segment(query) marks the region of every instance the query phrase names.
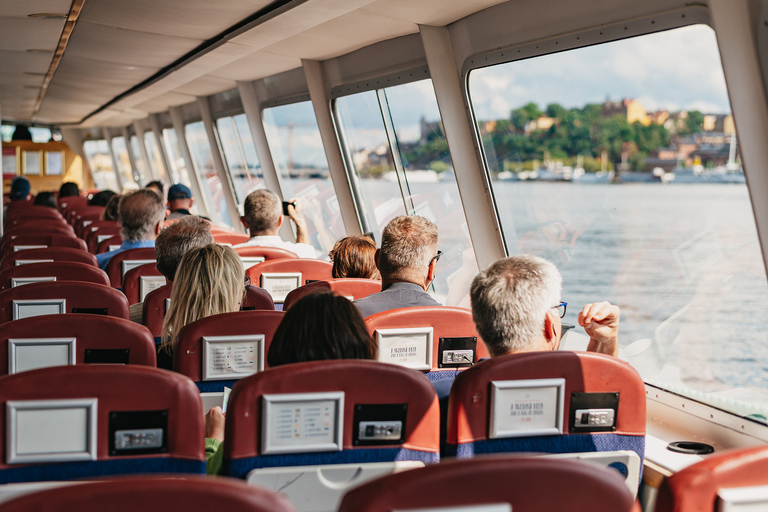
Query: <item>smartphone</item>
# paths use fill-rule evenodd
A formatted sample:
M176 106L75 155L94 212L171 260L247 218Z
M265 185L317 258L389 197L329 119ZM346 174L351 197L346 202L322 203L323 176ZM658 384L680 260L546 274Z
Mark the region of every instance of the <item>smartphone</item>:
M291 205L295 208L297 203L295 201L293 202L288 202L284 201L282 202L283 208L283 215L288 216L289 214L288 210L288 206Z

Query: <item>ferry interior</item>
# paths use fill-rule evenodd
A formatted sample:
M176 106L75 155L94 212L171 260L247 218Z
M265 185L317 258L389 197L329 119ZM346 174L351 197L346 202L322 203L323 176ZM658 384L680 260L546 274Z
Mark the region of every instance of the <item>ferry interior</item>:
M186 184L195 199L191 212L212 220L216 242L234 244L248 239L241 217L246 196L261 187L302 203L312 244L322 261L339 238L367 233L380 243L382 228L397 215L422 215L438 225L441 254L429 292L472 326L458 335L426 310L419 319L435 340L477 335L469 319L469 285L477 272L500 258L527 252L554 262L563 277L564 325L571 325L554 359L529 358L516 374L494 373L494 360L482 362L498 402L521 392L542 393L556 423L505 440L511 452L551 452L547 457L491 457L486 487L480 446L500 446L504 431L492 409L473 408L471 399L453 407L459 425L448 426L448 445L459 439L454 462L446 451L388 462L364 458L426 439L425 429L438 424L429 400L420 419L417 393L400 393L409 376L395 375L389 398L369 367L351 368L365 382L356 389L331 391L343 364L312 369L328 381L317 386L322 404L335 409L339 422L331 445L309 445L306 459L274 449L254 416L226 428L253 437L251 448L225 448L225 467L235 467L235 457L283 460L265 474L237 475L252 485L222 482L223 500L252 491L264 510L475 510L488 512L546 510L551 502L573 510L768 511L768 172L768 0L222 0L27 0L0 2L0 107L4 204L15 176L26 176L33 196L75 181L86 196L101 190L131 191L155 181ZM93 398L100 378L110 378L100 365L83 365L75 364L92 383L74 374L68 388L88 419L48 436L44 427L22 428L40 384L27 380L4 388L2 379L20 379L24 372L0 377L5 428L0 473L0 500L75 500L70 481L90 475L73 469L70 478L13 479L39 461L80 466L121 454L122 473L184 472L182 462L159 471L149 467L153 451L132 453L96 448L96 405L148 409L139 397ZM409 423L379 451L342 429L360 426L353 400L370 400L375 387L386 404L408 402ZM582 305L604 300L621 307L619 363L613 367L585 353L588 337L576 320ZM118 231L59 199L59 209L92 254L120 241ZM46 338L64 339L53 323L14 318L0 328L9 368L16 364L11 337L50 324ZM280 410L279 393L309 393L313 386L293 387L300 374L286 373L284 388L264 383L259 415ZM189 400L194 426L179 438L203 437L202 413L222 400L221 388ZM405 475L425 470L443 471L452 500L424 485L424 497ZM496 493L517 477L517 494L541 490L558 501L532 504ZM3 247L21 234L12 203L0 213ZM326 449L367 454L333 469L320 454ZM72 459L62 446L85 429L88 447ZM583 383L558 385L548 372L559 363ZM631 492L624 505L611 505L614 479ZM597 442L590 451L563 448L579 434ZM372 411L369 424L386 430L391 409ZM577 411L595 411L596 424L579 431ZM250 394L236 388L229 403L233 417ZM462 431L479 456L462 456ZM173 506L175 497L163 496L145 507ZM63 289L64 283L32 283L29 289ZM172 438L163 453L187 457ZM201 493L212 478L188 477ZM148 401L155 410L178 407L155 398ZM295 241L295 231L284 221L280 236ZM128 304L140 301L135 290L123 285ZM135 486L161 493L146 476ZM287 492L290 504L259 487ZM472 362L488 354L479 339ZM542 444L518 442L525 435L538 436ZM53 422L72 419L54 408ZM159 276L150 258L148 271L140 276ZM70 377L48 367L50 378ZM427 361L422 373L441 370Z

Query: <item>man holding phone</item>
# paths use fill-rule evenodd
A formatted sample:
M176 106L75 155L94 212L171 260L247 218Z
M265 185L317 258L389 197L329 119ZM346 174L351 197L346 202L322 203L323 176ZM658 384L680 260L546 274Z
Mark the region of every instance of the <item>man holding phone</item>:
M281 203L277 195L267 189L259 189L248 195L244 203L244 216L240 219L248 229L251 237L246 243L234 246L234 248L254 246L267 247L274 247L288 250L295 253L301 258L317 258L316 251L310 243L302 206L296 199ZM283 223L284 216L288 216L296 227L296 243L284 241L279 237L279 230Z

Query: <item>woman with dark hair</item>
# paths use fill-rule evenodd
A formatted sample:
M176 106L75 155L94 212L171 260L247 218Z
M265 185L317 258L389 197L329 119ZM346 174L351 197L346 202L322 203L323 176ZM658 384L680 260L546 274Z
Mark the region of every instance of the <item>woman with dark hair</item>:
M80 190L77 184L73 182L66 182L61 185L58 196L60 198L72 196L76 196L80 195Z
M299 362L336 359L377 359L377 345L368 332L362 316L354 305L347 298L328 292L319 292L302 297L285 314L273 337L267 356L267 362L270 367ZM205 416L206 434L207 474L219 474L222 465L225 418L220 407L215 406Z
M88 204L92 206L106 206L109 202L111 198L117 195L114 191L106 189L98 192L92 195L90 199Z
M368 332L364 320L355 306L347 298L328 292L309 294L296 302L286 313L274 335L267 356L267 362L270 367L299 362L334 359L375 359L377 354L377 346Z
M375 242L370 238L366 236L353 236L340 239L329 253L329 256L333 262L332 275L333 278L363 278L380 280L380 275L376 266L375 255L377 248Z
M35 197L33 203L35 205L45 206L53 208L57 208L56 200L55 196L53 192L39 192Z
M119 214L118 210L120 198L123 197L119 194L114 194L109 200L106 204L105 209L102 213L103 220L111 220L115 221L119 220Z

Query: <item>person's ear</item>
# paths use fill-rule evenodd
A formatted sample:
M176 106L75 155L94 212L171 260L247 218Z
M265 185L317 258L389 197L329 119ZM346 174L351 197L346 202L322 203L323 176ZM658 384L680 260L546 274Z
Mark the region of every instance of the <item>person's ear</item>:
M560 329L563 329L559 321L558 323L559 318L554 311L550 309L545 316L544 329L544 335L550 350L557 350L559 347L560 337L561 333L557 331L560 324Z
M282 215L281 214L278 218L278 225L277 223L278 230L282 225L284 220L284 216Z
M375 251L374 258L375 263L376 267L379 271L381 270L380 263L379 258L380 260L380 249L377 248Z
M190 201L189 205L190 209L194 204L194 197L190 197Z
M162 219L161 221L159 221L155 228L155 236L157 237L160 233L162 230L164 222Z
M432 282L435 278L436 277L435 270L437 262L437 260L433 258L428 266L428 270L427 277L428 282Z
M247 229L248 229L248 225L244 216L242 216L241 215L240 220L243 226Z

